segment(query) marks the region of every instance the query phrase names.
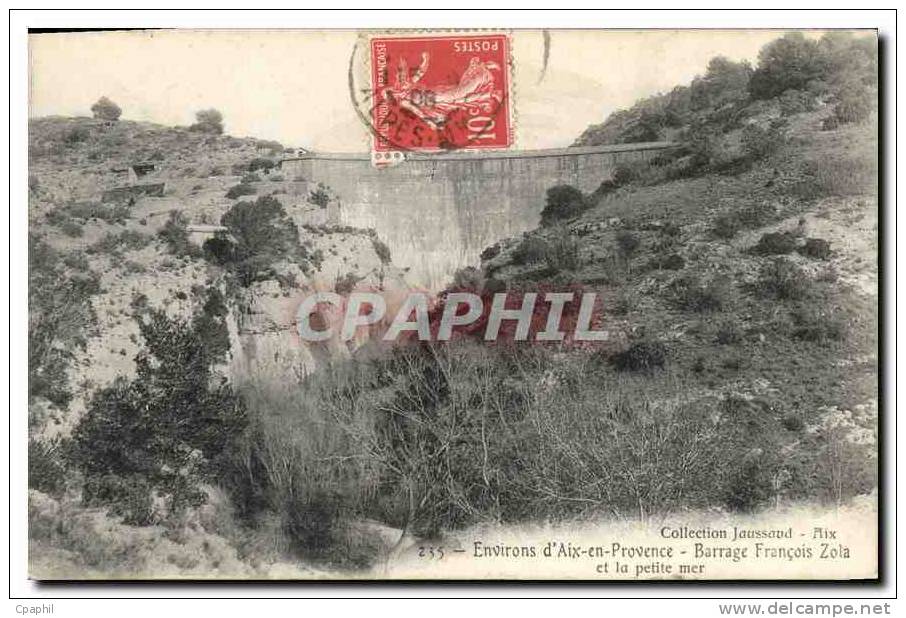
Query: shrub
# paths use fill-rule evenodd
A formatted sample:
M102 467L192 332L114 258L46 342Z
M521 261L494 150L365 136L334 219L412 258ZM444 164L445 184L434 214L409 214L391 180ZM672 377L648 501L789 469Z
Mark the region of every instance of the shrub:
M637 304L638 300L635 295L628 291L622 291L616 299L613 309L614 314L619 315L627 315Z
M254 172L261 170L267 172L274 168L276 164L273 160L261 157L256 157L247 164L246 169L250 172Z
M725 307L729 299L729 286L725 279L714 279L707 283L703 283L696 277L692 275L678 277L670 284L668 292L670 299L674 305L683 310L700 312L719 311Z
M223 266L235 260L235 246L227 237L221 234L218 234L213 237L205 240L201 247L206 260L221 266Z
M704 356L699 355L695 359L691 368L694 373L699 374L703 374L707 367L706 361Z
M815 110L815 99L813 95L806 91L790 89L784 92L779 98L779 102L782 113L786 116Z
M661 226L659 231L660 235L666 238L674 239L680 236L682 230L681 226L678 225L671 222L666 222Z
M775 494L772 480L781 462L778 458L777 444L780 440L777 424L769 401L730 393L720 404L722 421L725 425L726 439L737 444L734 460L728 467L723 485L724 502L731 510L748 511L760 507Z
M223 458L235 448L247 425L246 409L224 381L214 379L211 366L223 360L223 349L210 345L211 339L199 326L206 316L196 316L191 324L177 319L171 321L163 311L149 310L137 320L146 346L136 359L136 377L131 380L120 379L95 394L73 432L73 458L85 475L84 500L89 504L109 506L135 524L151 523L150 499L153 492L165 498L168 513L179 513L204 501L201 483L217 477ZM218 324L225 336L226 326L221 317Z
M838 119L835 115L831 115L831 116L824 118L821 125L823 131L832 131L838 129L841 124Z
M285 540L289 552L307 561L354 568L366 567L375 557L373 543L353 535L347 523L351 517L368 514L364 508L368 495L374 496L376 486L368 476L375 464L364 453L355 450L356 439L366 442L370 425L358 422L346 434L340 427L340 421L346 421L345 415L335 415L328 402L332 401L332 389L345 382L352 398L366 394L356 389L362 384L348 379L348 374L341 365L320 379L301 385L306 397L299 398L300 385L253 381L245 383L241 391L246 408L254 415L246 438L230 459L225 483L241 518L249 520L274 519L279 527L276 537ZM351 456L359 460L363 465L348 465ZM272 422L281 417L285 422Z
M68 368L77 351L87 345L87 334L97 321L91 298L100 291L100 277L90 269L84 256L77 254L63 254L30 233L28 260L28 391L30 404L37 398L43 398L58 406L66 406L71 399Z
M744 361L739 355L735 355L724 359L721 364L722 367L730 371L736 372L740 371L744 365Z
M196 122L189 127L190 131L194 131L219 135L223 133L224 129L223 124L223 115L217 110L212 108L196 112Z
M830 243L826 240L818 238L808 238L805 244L800 250L801 254L814 259L825 260L829 258L831 254Z
M83 227L74 221L68 220L64 220L59 225L61 232L67 236L75 238L83 236Z
M818 42L807 38L802 33L793 32L767 44L760 50L758 66L752 75L747 88L754 99L771 99L789 90L797 90L805 88L811 81L823 79L829 71L826 57L819 46Z
M737 234L741 227L738 217L730 214L725 214L717 217L714 221L712 228L714 235L723 239L731 239Z
M655 341L640 341L631 344L627 349L613 355L609 359L610 364L620 371L649 371L655 368L662 368L666 360L666 348L662 343Z
M783 124L774 120L767 128L756 124L749 124L743 130L741 138L743 151L749 160L759 160L767 157L776 151L784 142L786 138Z
M232 187L227 191L226 196L229 199L235 199L243 196L254 195L257 193L257 189L252 185L243 182Z
M273 266L276 262L285 261L295 262L307 270L311 257L305 247L300 244L298 229L281 204L274 196L261 196L254 202L241 201L234 204L221 218L221 224L228 228L235 243L231 252L219 256L232 255L228 265L239 278L241 284L246 286L257 280L273 275Z
M372 238L371 242L374 251L382 265L388 265L391 261L391 252L388 246L382 241L376 238Z
M123 224L129 216L130 211L127 205L123 204L108 205L95 202L70 202L52 211L46 216L51 224L59 225L68 219L75 219L90 220L95 219L103 221L109 224Z
M650 248L651 252L655 255L656 259L662 259L669 255L678 243L677 237L663 234L658 234L658 236L654 238Z
M523 419L528 403L522 385L506 379L508 372L517 371L524 358L517 352L499 352L474 345L458 345L452 348L434 350L424 347L397 350L371 367L350 375L321 391L334 408L343 431L355 436L354 447L374 453L383 464L368 475L380 481L384 500L372 506L397 526L424 535L469 525L484 513L507 521L526 515L526 500L506 479L519 474L510 466L521 442L524 448L530 435L508 428ZM497 437L487 442L487 458L478 458L482 426ZM387 405L372 408L368 391L374 392L380 388ZM442 481L454 469L457 490ZM408 410L406 415L394 414L395 408Z
M255 173L251 172L243 175L240 182L242 184L249 184L261 181L261 178Z
M76 144L87 141L91 135L89 128L84 126L75 126L66 131L63 137L65 143L70 144Z
M316 190L311 191L308 197L308 202L323 209L327 207L330 201L330 196L324 188L319 186Z
M318 560L328 556L338 541L336 537L337 522L341 519L341 497L322 490L308 496L291 497L284 528L295 549L307 558Z
M574 218L580 215L589 205L581 191L570 185L558 185L547 189L545 206L541 213L541 219L542 225L549 225L559 221Z
M775 207L769 202L763 201L750 204L745 206L735 213L740 225L752 228L764 225L770 221L775 216Z
M212 287L207 289L204 294L204 301L201 307L201 311L196 312L191 321L190 325L195 335L207 349L208 353L215 363L225 359L230 349L229 333L224 321L228 313L223 294L216 288ZM184 293L180 291L176 295L185 297Z
M787 431L796 432L800 432L806 427L801 415L793 413L786 413L781 420L781 424Z
M720 150L719 141L714 135L713 128L694 123L688 130L685 142L686 147L690 154L686 168L678 170L674 175L681 176L691 176L709 166L717 157Z
M547 254L548 246L547 242L543 239L537 236L528 236L522 240L512 253L512 263L519 265L527 265L539 262L543 260Z
M647 162L642 162L639 164L621 163L616 166L613 173L613 181L616 186L623 186L639 180L648 166Z
M867 119L873 108L873 104L872 97L864 91L858 92L850 92L843 95L835 106L833 117L839 125L854 123L860 123Z
M477 292L482 290L484 281L483 275L479 269L471 266L467 266L459 269L454 274L451 286L453 289Z
M807 200L817 200L829 196L842 197L864 195L876 195L878 184L878 163L876 158L864 157L823 157L823 158L806 161L801 180L793 186L791 192L794 196Z
M271 253L276 256L291 255L298 244L298 230L286 213L281 203L275 198L268 196L258 197L255 202L237 202L221 217L221 224L227 227L236 240L238 253L243 256L265 253Z
M122 112L121 108L108 98L105 96L101 98L91 106L91 111L95 119L99 119L109 121L117 121L120 117Z
M63 442L58 438L45 439L29 438L28 445L28 487L54 496L62 494L65 488L68 474L66 466Z
M809 295L811 290L811 285L805 273L793 263L783 258L777 258L761 266L758 278L755 284L755 289L761 296L783 300L794 300L803 298Z
M500 244L496 243L490 246L483 249L480 255L480 260L483 262L488 261L496 257L500 254L501 250Z
M760 255L785 255L793 252L796 248L797 243L795 234L791 232L773 232L763 234L756 245L752 249L753 253Z
M147 272L147 267L142 264L132 260L126 260L122 262L121 267L126 273L133 275Z
M259 150L263 149L268 151L272 155L279 155L285 153L291 153L294 151L289 148L285 148L281 143L275 140L261 140L257 140L255 145Z
M655 255L649 262L648 267L652 269L667 270L682 270L685 266L685 260L678 254L674 253L665 256L663 255Z
M617 190L620 186L615 179L611 178L601 182L601 184L589 195L587 199L590 204L598 203L603 197L612 193Z
M187 229L188 221L187 217L179 210L171 210L167 221L158 233L158 237L166 244L169 251L174 255L181 257L186 256L193 257L197 256L201 253L196 246L189 241L189 234Z
M544 253L544 260L548 268L553 272L574 271L578 269L580 265L578 250L578 244L576 240L568 236L564 236L555 239L545 244Z
M342 277L337 276L334 286L334 291L338 294L345 296L351 293L362 279L355 272L348 272Z
M805 472L814 474L824 498L838 505L855 495L867 493L878 484L877 433L876 422L867 421L851 413L833 408L822 414L813 434L807 438L807 446L814 455L808 460L812 467Z
M727 507L735 511L751 511L761 506L770 499L773 494L773 489L771 483L771 471L756 461L750 461L741 466L731 477L725 499Z
M722 345L726 345L739 343L742 339L742 332L737 323L733 320L727 320L719 324L715 339L717 343Z
M130 251L139 250L148 245L151 241L151 236L132 230L125 230L118 233L108 233L102 238L88 248L88 253L102 253L117 254L123 250Z
M85 480L82 490L82 500L86 507L107 507L110 515L121 517L124 524L138 526L145 526L157 523L154 510L153 497L154 489L148 479L138 474L121 475L110 472L110 474L92 475Z
M617 245L620 255L625 259L630 259L639 247L641 243L637 235L627 230L623 230L617 233L616 238Z
M839 341L845 337L846 329L846 321L839 315L839 311L809 307L799 307L791 313L795 326L792 334L796 339L819 343L835 340Z

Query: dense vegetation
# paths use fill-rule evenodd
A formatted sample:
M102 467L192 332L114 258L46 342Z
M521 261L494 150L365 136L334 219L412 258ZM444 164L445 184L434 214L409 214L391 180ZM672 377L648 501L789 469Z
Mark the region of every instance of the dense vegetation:
M279 201L273 196L261 196L254 202L239 201L221 218L221 223L229 232L208 240L203 246L206 256L213 262L226 267L235 274L242 285L247 286L255 281L279 277L273 266L281 261L296 264L306 273L319 259L317 255L310 252L307 246L300 243L298 230Z
M136 376L129 380L121 378L95 393L69 440L62 442L32 440L32 484L55 493L81 478L81 498L86 505L105 506L129 524L146 525L182 515L186 509L200 505L206 500L201 483L217 482L228 458L236 449L248 425L246 410L229 385L211 371L223 359L228 349L223 298L217 290L209 290L191 323L169 318L162 311L151 309L138 301L136 319L146 346L136 359ZM64 462L79 474L77 478L65 474Z
M734 62L722 57L712 58L705 73L687 86L678 86L670 92L643 99L627 110L615 112L602 124L589 127L577 141L576 146L664 140L668 138L692 141L715 132L720 133L765 110L765 101L775 99L784 115L811 110L820 102L827 102L834 107L833 123L855 122L865 118L877 97L878 71L877 40L872 37L856 37L847 33L832 32L817 40L808 38L801 33L789 33L761 49L755 69L746 62Z
M68 368L76 350L84 347L95 319L91 298L101 290L98 277L88 266L84 257L73 254L62 254L34 235L29 235L29 323L28 328L29 350L29 399L32 404L36 398L43 398L60 407L69 403L72 395L69 389ZM46 420L30 415L30 423L37 424Z

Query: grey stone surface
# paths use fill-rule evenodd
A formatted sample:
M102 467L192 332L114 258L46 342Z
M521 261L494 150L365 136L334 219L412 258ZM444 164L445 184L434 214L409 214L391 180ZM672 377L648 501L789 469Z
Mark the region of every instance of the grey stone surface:
M585 192L592 192L604 181L610 179L617 164L650 159L675 144L660 142L528 151L413 153L403 163L381 169L372 166L370 154L337 154L311 153L282 161L283 174L290 180L316 181L328 186L339 199L339 224L373 228L390 247L395 265L411 268L409 279L412 284L437 289L447 283L457 268L476 263L482 249L500 239L530 230L538 225L547 189L558 184L570 184Z

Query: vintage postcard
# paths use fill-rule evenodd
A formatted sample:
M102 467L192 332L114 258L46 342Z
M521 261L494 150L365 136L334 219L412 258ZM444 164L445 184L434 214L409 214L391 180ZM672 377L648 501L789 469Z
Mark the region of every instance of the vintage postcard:
M174 30L29 33L28 208L28 574L33 580L244 580L875 581L879 575L879 126L879 38L875 30Z

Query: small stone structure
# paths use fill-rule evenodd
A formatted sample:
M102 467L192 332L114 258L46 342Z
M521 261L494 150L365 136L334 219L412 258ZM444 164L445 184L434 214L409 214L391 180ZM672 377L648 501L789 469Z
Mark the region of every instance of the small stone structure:
M186 227L188 234L189 241L199 246L203 245L206 240L213 238L219 234L223 234L228 232L228 228L222 225L200 224L191 224Z
M119 184L124 184L131 185L137 183L137 175L134 170L130 165L129 167L119 168L114 168L111 170L114 175L115 181Z
M113 168L114 179L117 185L104 191L101 202L123 202L143 196L163 197L165 189L165 182L138 184L138 179L155 171L158 167L153 163L137 163L121 168Z
M152 163L138 163L131 166L132 170L137 177L142 177L156 170L156 165Z
M138 163L125 167L112 169L115 180L119 183L129 185L137 184L139 178L144 177L157 169L155 163Z

